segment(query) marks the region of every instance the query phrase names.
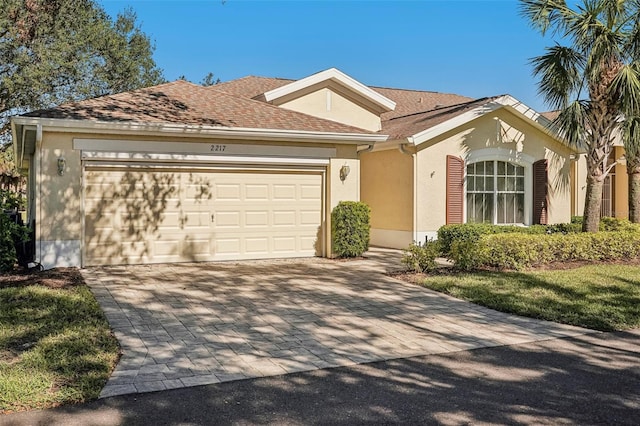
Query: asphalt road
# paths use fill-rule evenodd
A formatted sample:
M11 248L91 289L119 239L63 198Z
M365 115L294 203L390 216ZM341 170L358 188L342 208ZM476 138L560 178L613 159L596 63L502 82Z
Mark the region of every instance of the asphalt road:
M143 425L276 424L280 425L317 424L515 424L640 425L640 329L628 332L604 333L526 344L388 361L362 365L152 393L109 398L85 404L49 410L20 413L0 417L1 425Z

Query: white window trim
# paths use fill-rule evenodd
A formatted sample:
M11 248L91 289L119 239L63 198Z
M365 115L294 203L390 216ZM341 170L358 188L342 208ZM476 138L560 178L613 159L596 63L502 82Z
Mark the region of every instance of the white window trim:
M535 158L529 155L514 150L502 148L487 148L469 152L465 159L464 170L464 186L463 209L463 215L464 223L467 223L467 184L466 165L484 161L504 161L524 167L524 186L525 190L524 205L524 217L525 221L522 225L528 226L532 224L533 220L532 215L532 197L533 185L532 168Z

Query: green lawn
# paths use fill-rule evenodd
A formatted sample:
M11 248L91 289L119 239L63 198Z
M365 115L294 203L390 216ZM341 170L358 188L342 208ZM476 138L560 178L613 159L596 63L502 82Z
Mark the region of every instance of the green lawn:
M500 311L605 331L627 329L640 327L640 266L598 264L571 269L522 272L486 272L438 274L420 278L419 283L429 288Z
M73 268L28 275L0 275L0 413L55 406L62 404L86 401L97 397L117 362L119 350L118 345L98 304L83 281L78 271Z

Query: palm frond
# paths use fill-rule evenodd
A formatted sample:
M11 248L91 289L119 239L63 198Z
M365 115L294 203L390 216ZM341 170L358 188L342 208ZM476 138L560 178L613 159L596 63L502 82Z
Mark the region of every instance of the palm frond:
M578 149L582 149L587 148L588 126L588 111L589 105L587 101L576 100L568 105L561 111L556 119L551 123L550 128L567 142L571 146Z
M624 64L614 78L610 87L610 95L612 99L618 99L621 110L624 114L631 116L640 115L640 75L639 70L640 64L635 63L631 64Z
M628 18L628 30L627 35L624 41L622 50L627 58L640 58L640 0L634 0L627 5L629 9Z
M565 107L571 97L579 92L581 81L581 76L585 61L584 57L577 51L569 47L557 45L546 49L545 55L534 58L530 61L533 66L533 74L540 80L539 87L539 92L554 109L560 109Z
M565 0L520 0L520 15L526 19L530 23L532 27L541 32L544 36L551 27L554 34L559 31L563 31L567 21L567 17L571 15L572 11L567 6Z

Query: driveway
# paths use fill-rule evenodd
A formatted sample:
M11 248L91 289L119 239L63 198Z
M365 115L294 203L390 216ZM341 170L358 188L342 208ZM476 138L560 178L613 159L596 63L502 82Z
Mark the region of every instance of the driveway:
M273 261L176 264L94 268L83 270L83 275L102 307L122 347L123 355L116 369L102 392L101 397L185 387L425 355L446 353L478 348L518 344L590 333L590 330L504 314L468 303L385 275L386 270L399 268L399 252L379 249L369 253L367 260L335 261L320 258Z

